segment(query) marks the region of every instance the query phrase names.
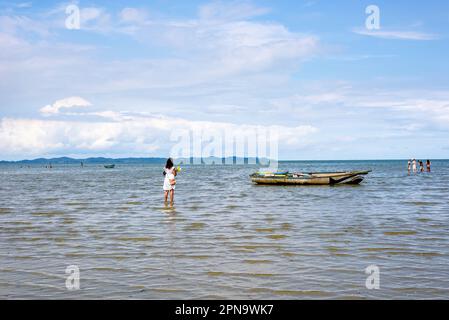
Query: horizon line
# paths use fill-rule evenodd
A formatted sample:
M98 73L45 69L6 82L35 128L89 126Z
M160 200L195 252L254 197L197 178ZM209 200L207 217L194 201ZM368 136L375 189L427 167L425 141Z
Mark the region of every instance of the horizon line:
M143 159L168 159L168 157L162 157L158 156L150 157L121 157L117 158L101 156L94 156L83 158L76 158L65 156L60 156L58 157L54 157L48 158L44 157L40 157L32 159L6 160L0 159L0 162L7 162L12 163L28 161L45 160L56 160L60 159L65 158L72 160L80 161L92 159L99 159L103 158L108 160ZM307 161L406 161L414 159L418 160L418 158L383 158L371 159L365 158L367 159L280 159L274 160L279 162ZM259 159L258 157L239 157L235 156L219 157L210 156L205 158L201 157L175 158L173 159L203 159L214 158L219 159L234 158L245 159L254 158ZM449 160L449 159L445 158L425 158L431 160ZM261 159L267 159L262 157ZM268 159L268 160L272 160L274 159Z

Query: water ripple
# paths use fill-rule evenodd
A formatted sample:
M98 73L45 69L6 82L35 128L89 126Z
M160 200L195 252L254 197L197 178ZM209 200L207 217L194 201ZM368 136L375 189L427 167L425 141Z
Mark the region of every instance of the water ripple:
M50 170L38 167L26 168L0 165L2 178L0 212L0 297L11 299L21 298L68 299L84 298L167 299L303 299L447 298L449 291L449 204L447 200L449 161L434 161L434 173L408 176L404 171L404 163L399 161L376 161L330 162L283 162L280 167L293 171L321 171L370 169L374 170L359 187L287 187L253 186L247 176L257 168L245 166L185 166L178 177L174 206L163 204L161 168L153 165L120 165L114 170L104 170L99 166L86 167L62 166ZM373 263L381 268L381 290L366 290L365 285L365 268ZM72 292L65 289L66 269L70 265L80 266L82 290Z

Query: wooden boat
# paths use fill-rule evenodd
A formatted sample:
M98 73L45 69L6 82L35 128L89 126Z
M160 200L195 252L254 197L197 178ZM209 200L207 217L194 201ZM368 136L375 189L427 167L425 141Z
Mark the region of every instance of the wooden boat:
M260 173L260 172L250 175L252 182L256 184L269 185L327 185L350 184L360 184L364 178L363 176L372 171L348 171L346 172L328 172L296 173Z
M115 164L110 164L112 165L104 165L104 168L108 169L112 169L115 168Z

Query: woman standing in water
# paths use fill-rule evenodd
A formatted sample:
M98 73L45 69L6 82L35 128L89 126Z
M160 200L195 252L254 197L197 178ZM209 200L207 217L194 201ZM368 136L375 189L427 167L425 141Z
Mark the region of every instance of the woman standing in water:
M410 176L411 170L411 160L409 160L408 163L408 173Z
M170 158L168 159L167 160L166 165L164 169L164 173L163 173L165 177L163 186L165 203L167 203L168 197L169 192L170 194L170 203L173 204L174 200L174 194L175 186L176 182L175 177L177 174L176 168L174 166L173 162L171 158Z
M412 162L413 173L416 173L417 171L417 164L415 159L413 159Z
M426 162L427 172L431 172L431 164L430 160L427 160Z

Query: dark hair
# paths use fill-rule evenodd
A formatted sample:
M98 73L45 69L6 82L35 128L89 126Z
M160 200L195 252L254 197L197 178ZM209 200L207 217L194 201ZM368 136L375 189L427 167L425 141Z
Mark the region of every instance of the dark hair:
M170 169L174 166L173 162L171 158L168 158L166 163L165 168Z

